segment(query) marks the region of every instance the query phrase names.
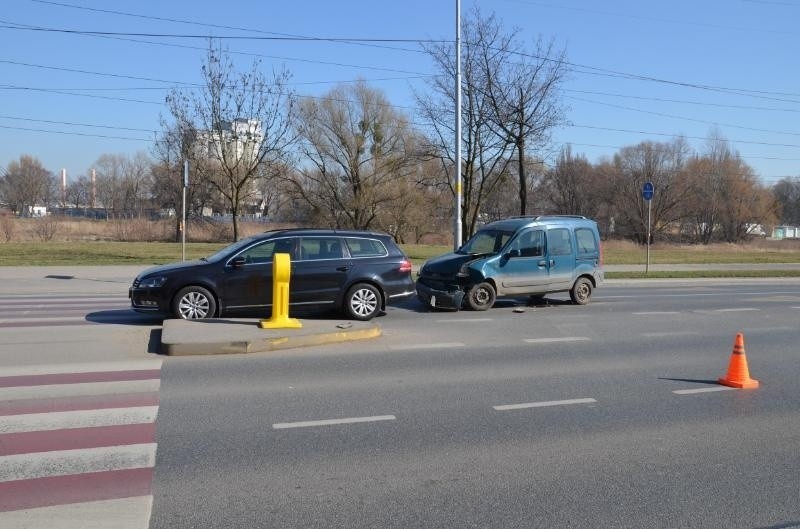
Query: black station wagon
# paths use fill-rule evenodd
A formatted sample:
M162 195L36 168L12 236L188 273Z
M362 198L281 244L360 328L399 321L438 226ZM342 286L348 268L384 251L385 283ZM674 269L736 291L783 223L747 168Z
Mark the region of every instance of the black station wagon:
M391 302L413 295L415 291L411 262L388 234L374 232L308 229L290 229L272 231L243 239L206 258L149 268L136 277L129 291L132 308L139 312L158 312L185 319L211 318L238 312L260 312L268 317L272 303L272 288L273 254L289 253L291 264L289 309L310 306L340 309L351 319L371 320Z

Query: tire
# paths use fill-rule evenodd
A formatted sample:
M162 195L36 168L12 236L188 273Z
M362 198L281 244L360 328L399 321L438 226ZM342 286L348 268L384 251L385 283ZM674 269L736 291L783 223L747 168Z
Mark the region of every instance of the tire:
M589 300L592 293L592 283L588 278L584 277L578 278L570 291L570 297L575 304L581 305L585 305L589 303Z
M176 318L184 319L188 320L213 318L216 313L216 302L214 296L205 288L198 286L190 286L182 289L175 295L172 305L172 311Z
M482 282L472 287L466 295L468 305L472 310L479 311L485 311L492 307L496 298L496 293L494 288L489 282Z
M380 312L382 304L381 302L382 298L380 291L373 285L366 283L358 283L350 288L346 294L344 302L344 311L349 318L361 321L367 321L372 319Z

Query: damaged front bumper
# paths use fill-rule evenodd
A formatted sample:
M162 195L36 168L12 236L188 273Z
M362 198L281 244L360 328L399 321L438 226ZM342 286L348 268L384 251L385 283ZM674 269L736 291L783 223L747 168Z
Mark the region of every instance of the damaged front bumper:
M459 310L461 307L465 293L460 287L446 288L438 288L428 285L422 280L418 280L416 284L416 289L418 298L423 304L432 308L440 309Z

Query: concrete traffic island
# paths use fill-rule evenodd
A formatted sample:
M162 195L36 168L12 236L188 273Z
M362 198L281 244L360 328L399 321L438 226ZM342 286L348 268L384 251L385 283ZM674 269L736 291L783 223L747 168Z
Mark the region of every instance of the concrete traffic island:
M161 340L161 353L172 356L260 353L288 349L324 345L381 337L381 329L375 323L344 320L302 320L302 328L261 329L259 319L214 319L194 320L164 319Z

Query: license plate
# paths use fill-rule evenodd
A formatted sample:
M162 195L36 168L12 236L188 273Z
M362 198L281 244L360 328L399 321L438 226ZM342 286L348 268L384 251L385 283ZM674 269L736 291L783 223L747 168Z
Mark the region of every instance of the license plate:
M435 296L431 296L430 299L429 304L430 302L431 307L435 307L436 305L436 298Z

